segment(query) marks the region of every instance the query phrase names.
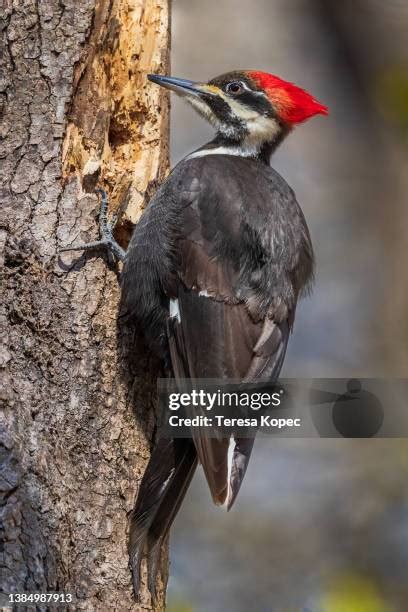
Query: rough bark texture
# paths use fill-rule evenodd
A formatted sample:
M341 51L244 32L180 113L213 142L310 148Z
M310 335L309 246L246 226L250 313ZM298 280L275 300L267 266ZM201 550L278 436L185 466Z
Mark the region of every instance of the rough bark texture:
M118 226L122 244L156 182L162 179L167 169L168 98L158 88L146 85L146 73L168 71L169 27L169 0L64 0L5 0L0 20L3 45L0 97L2 114L1 195L3 219L0 240L4 269L3 317L5 345L1 353L3 410L0 431L0 511L2 548L0 552L1 586L4 592L73 592L76 610L151 610L150 594L144 589L140 605L133 602L127 552L128 519L148 457L154 427L153 408L155 366L136 337L116 325L119 291L117 273L102 256L58 255L58 248L97 237L98 202L93 190L96 184L106 187L115 210L120 204L123 220ZM167 553L163 550L163 577L157 609L163 608Z

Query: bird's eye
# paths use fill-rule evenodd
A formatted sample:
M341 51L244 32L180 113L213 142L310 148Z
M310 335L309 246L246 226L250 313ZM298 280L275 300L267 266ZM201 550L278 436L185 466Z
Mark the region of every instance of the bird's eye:
M231 82L226 85L225 87L225 91L226 93L235 95L239 94L243 91L244 87L242 83L238 81L234 81L236 82Z

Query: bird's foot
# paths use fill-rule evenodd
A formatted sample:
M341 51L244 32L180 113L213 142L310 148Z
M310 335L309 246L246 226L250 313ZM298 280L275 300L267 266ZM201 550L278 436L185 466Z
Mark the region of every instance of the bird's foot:
M123 261L125 257L125 251L116 241L113 236L113 231L117 221L117 215L112 216L111 220L108 220L107 211L108 213L108 204L106 192L102 189L98 189L95 191L101 195L101 204L99 216L99 220L100 240L75 246L62 248L59 252L76 251L88 251L103 248L107 249L109 253L112 253L118 260Z

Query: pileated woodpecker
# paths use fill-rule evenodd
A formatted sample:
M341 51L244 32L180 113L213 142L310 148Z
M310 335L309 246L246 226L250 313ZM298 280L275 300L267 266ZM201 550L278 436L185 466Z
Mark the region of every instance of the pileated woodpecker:
M269 166L270 156L294 126L317 114L327 114L327 108L302 89L275 76L257 71L234 71L203 83L149 74L150 81L179 93L216 128L215 138L183 159L173 170L149 204L135 228L126 255L113 239L111 226L106 221L106 199L101 217L102 240L89 246L106 245L124 262L122 281L122 310L141 325L150 347L160 355L170 376L181 378L277 379L282 366L298 298L309 289L313 276L313 250L306 222L292 190L280 175ZM139 589L140 563L145 550L148 556L148 583L153 597L161 545L180 506L198 461L202 464L214 503L231 507L241 486L254 441L237 438L229 465L229 440L199 438L190 439L160 440L154 448L142 482L131 521L130 556L136 597Z

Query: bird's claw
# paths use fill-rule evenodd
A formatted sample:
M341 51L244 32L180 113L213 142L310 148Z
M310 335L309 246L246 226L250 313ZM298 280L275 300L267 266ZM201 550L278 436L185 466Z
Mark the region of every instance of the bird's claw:
M106 192L102 189L98 188L96 192L101 194L101 204L99 216L99 228L101 237L100 240L60 249L60 252L75 251L89 251L104 248L118 260L123 261L125 257L125 251L116 241L113 236L113 231L116 225L118 217L115 213L109 221L107 216L108 208L108 204Z

